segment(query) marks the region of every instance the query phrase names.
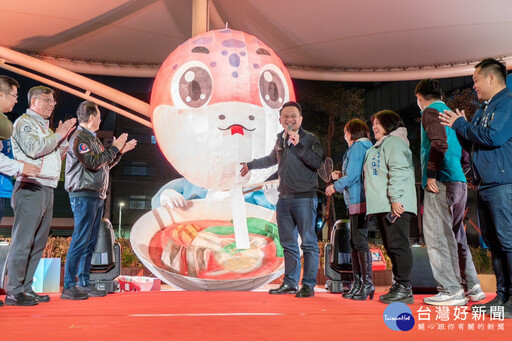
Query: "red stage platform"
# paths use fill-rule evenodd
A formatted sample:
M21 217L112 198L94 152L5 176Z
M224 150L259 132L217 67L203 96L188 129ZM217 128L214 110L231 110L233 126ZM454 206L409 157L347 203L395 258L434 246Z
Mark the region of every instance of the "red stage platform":
M380 303L377 294L373 301L357 301L342 299L340 295L318 290L316 297L299 299L292 295L274 296L263 291L243 292L202 292L176 291L115 293L103 298L93 298L83 301L60 300L59 294L52 294L50 302L31 307L19 307L5 306L0 309L0 340L201 340L320 340L325 341L348 340L444 340L455 338L466 340L510 340L512 336L512 320L498 321L485 316L485 320L474 320L470 313L465 321L455 319L453 307L448 307L449 313L437 312L437 308L430 306L431 312L428 321L423 313L421 322L418 311L428 307L421 302L424 295L415 295L415 304L409 306L416 321L411 331L393 331L385 325L383 315L386 305ZM487 301L495 295L488 294ZM378 294L386 292L383 287Z

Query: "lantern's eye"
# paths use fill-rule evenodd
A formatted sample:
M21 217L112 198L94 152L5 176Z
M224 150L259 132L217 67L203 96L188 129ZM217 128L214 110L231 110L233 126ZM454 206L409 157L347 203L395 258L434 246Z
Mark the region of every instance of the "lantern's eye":
M284 76L279 68L272 64L267 64L262 69L259 79L259 91L262 102L267 106L273 109L279 109L284 103L288 101L289 94L288 87Z
M199 62L195 61L193 62L189 62L181 66L176 73L173 78L171 87L171 91L174 102L177 107L188 108L198 108L207 104L211 97L212 93L212 77L207 66Z

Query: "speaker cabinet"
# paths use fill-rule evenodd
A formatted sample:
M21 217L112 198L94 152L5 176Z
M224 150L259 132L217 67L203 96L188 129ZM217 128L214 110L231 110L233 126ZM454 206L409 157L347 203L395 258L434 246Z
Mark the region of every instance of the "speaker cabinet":
M413 264L411 274L411 282L414 294L437 294L437 284L433 276L432 270L430 264L426 247L416 246L412 246Z

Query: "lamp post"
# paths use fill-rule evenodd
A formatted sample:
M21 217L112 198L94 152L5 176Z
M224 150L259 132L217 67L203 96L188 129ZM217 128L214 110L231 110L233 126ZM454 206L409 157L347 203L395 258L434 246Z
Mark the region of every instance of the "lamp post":
M122 209L124 206L124 202L120 202L119 205L119 213L118 230L118 238L121 238L121 234L122 218Z

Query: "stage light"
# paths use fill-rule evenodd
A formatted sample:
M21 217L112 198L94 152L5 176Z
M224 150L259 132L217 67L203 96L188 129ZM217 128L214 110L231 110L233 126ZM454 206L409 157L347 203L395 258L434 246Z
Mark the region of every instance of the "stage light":
M113 280L120 275L121 261L120 243L115 243L114 235L114 231L110 222L108 219L104 218L101 224L95 251L92 256L90 275L90 283L95 286L98 290L103 290L111 293L118 290L119 286L118 282Z
M350 224L348 220L338 220L335 224L330 237L330 242L325 245L324 256L324 269L325 275L328 279L325 285L327 290L334 293L342 293L345 286L349 286L353 279L351 259L350 232Z

